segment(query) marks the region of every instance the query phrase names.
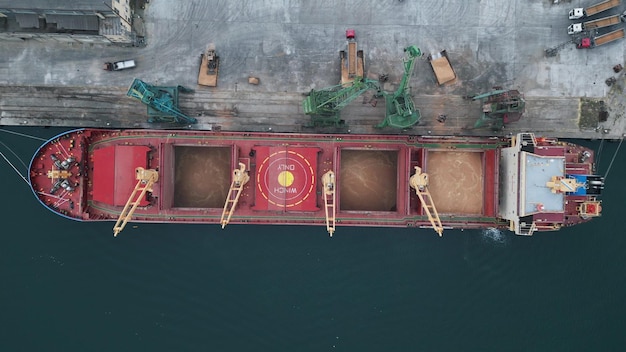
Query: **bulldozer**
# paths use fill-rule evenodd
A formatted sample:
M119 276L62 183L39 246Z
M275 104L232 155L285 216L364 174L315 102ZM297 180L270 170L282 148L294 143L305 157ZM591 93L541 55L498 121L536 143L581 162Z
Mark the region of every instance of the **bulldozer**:
M198 84L201 85L213 87L217 86L217 82L219 69L219 61L220 59L216 52L214 44L209 44L205 52L201 56L201 60L199 72L198 77Z

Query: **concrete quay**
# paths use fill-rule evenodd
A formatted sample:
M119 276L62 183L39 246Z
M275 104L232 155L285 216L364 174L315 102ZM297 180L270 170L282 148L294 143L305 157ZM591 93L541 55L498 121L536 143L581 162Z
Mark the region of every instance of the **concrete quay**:
M442 1L410 0L373 3L362 0L304 2L294 0L234 1L198 0L181 2L151 1L140 15L146 35L146 46L137 48L30 41L3 43L0 52L0 125L52 126L122 128L176 128L293 132L394 133L449 135L497 135L527 131L560 138L617 139L624 135L626 106L624 71L615 74L612 68L618 64L625 65L625 40L586 50L577 49L571 44L564 46L555 57L545 57L544 50L568 41L567 26L572 22L566 17L570 7L585 6L586 2L575 0L556 4L551 0L489 0L485 1L447 0ZM425 55L446 49L458 78L453 85L438 87L428 61L418 60L410 85L414 100L422 115L421 123L406 131L373 128L384 116L384 101L374 105L369 94L359 98L341 112L348 127L336 131L332 128L303 128L309 118L302 113L301 103L306 92L337 84L340 76L338 51L346 49L345 31L348 27L355 29L359 48L364 50L366 75L372 79L387 73L386 90L395 90L402 74L403 47L417 45ZM200 120L197 125L179 126L146 123L146 107L125 93L135 76L151 84L164 86L181 85L195 89L194 94L181 94L180 107L183 112ZM507 125L503 130L469 129L480 115L481 103L464 100L464 96L491 91L494 86L520 90L526 97L526 112L520 121ZM209 88L196 85L200 55L209 43L214 43L221 60L218 88ZM101 69L103 61L135 58L138 68L117 72L107 72ZM248 85L248 76L260 77L260 85ZM606 121L598 121L599 112L604 109L609 113ZM441 113L448 117L443 125L435 120ZM609 87L604 81L612 76L617 81ZM612 12L624 12L624 5Z

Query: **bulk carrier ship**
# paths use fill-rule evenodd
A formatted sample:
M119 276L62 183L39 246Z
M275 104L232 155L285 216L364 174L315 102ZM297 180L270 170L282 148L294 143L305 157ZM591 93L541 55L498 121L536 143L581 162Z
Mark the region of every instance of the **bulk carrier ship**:
M413 136L409 135L297 134L251 132L78 129L61 134L44 143L31 159L29 180L34 194L43 205L55 213L69 219L81 221L116 221L113 230L116 236L128 222L217 224L224 227L228 224L281 224L321 226L332 236L338 226L359 226L433 228L440 236L445 229L508 229L519 235L531 235L535 232L554 230L588 221L601 214L601 203L597 198L605 187L603 178L594 174L594 152L586 147L548 138L536 138L533 134L523 133L508 137Z

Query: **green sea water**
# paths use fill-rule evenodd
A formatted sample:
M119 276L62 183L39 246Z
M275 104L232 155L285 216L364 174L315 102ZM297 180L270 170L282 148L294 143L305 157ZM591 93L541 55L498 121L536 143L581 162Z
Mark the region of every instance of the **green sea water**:
M626 213L626 149L617 156L608 176L603 201L603 216L589 223L551 233L539 233L528 239L507 233L474 231L446 231L441 239L430 229L340 228L331 239L322 227L264 226L228 226L224 231L217 225L131 225L117 238L112 237L112 223L80 223L58 217L39 204L24 181L4 162L0 166L2 187L0 253L0 351L622 351L626 349L626 233L623 220ZM0 132L0 139L27 163L40 142ZM604 174L619 143L603 143L599 174ZM45 137L56 135L62 129L14 128L10 130ZM0 149L18 168L25 169L2 144ZM600 141L576 141L599 149Z

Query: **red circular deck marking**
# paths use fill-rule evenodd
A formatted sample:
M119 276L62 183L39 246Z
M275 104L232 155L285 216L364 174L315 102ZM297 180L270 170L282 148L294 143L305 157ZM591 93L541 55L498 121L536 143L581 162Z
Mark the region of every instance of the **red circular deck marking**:
M268 202L274 205L282 207L291 207L299 205L307 199L314 191L314 171L310 162L300 153L290 150L282 150L271 154L262 161L257 174L257 188Z

